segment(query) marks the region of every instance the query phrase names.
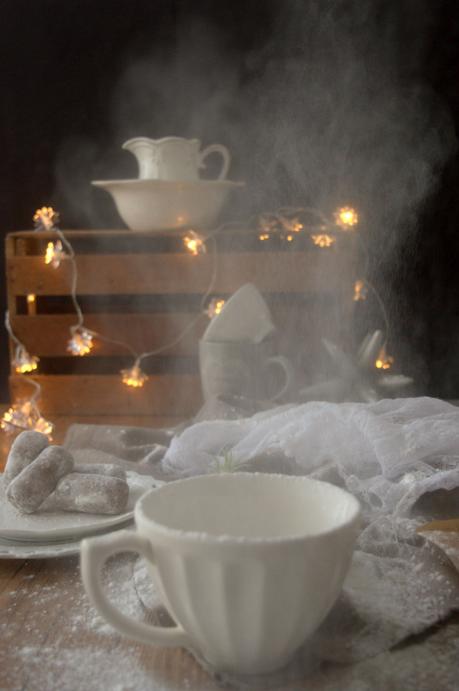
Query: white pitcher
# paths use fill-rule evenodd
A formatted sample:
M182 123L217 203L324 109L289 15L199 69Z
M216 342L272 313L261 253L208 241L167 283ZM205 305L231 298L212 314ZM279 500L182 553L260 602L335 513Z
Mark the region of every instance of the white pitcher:
M217 180L225 179L230 163L231 158L227 148L219 144L213 144L200 151L200 142L197 138L189 140L179 137L172 136L156 140L145 137L137 137L130 139L123 144L122 148L128 150L136 157L139 167L139 178L144 179L170 180L177 181L191 181L199 179L199 169L205 167L204 159L210 154L216 152L222 156L223 162L221 170Z

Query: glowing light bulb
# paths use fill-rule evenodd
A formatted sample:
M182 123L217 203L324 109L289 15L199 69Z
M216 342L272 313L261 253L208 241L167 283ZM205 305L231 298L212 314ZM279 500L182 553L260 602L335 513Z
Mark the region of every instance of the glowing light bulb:
M186 248L193 256L197 256L198 254L202 254L206 253L206 247L205 243L204 238L194 231L189 231L187 235L183 239L184 244Z
M61 241L57 240L56 242L48 242L47 247L45 253L45 264L49 265L50 264L55 268L59 268L62 259L66 257Z
M206 313L210 320L211 319L216 316L220 313L225 303L225 300L220 298L213 298L209 303L208 307L205 311L205 315Z
M260 241L264 241L269 240L270 236L268 233L263 233L259 235L259 239Z
M30 355L27 351L23 345L17 346L14 358L12 362L14 368L17 373L24 374L29 373L37 369L39 358L35 356Z
M36 313L36 295L34 294L27 294L26 298L27 306L27 313L30 315L35 315Z
M292 242L293 241L293 237L292 235L288 235L287 234L286 239L288 242Z
M281 222L284 228L284 230L290 233L297 233L303 231L303 224L296 218L289 219L284 217L280 217Z
M383 346L380 351L377 359L374 366L378 369L386 370L390 369L394 361L394 358L386 353L385 347Z
M315 245L321 248L327 248L331 246L335 243L335 238L325 233L315 235L311 235L312 240Z
M71 331L72 335L67 345L67 351L76 356L85 356L93 349L93 337L91 333L82 327L78 327Z
M43 417L39 415L33 424L33 428L35 431L40 432L48 437L51 442L52 439L52 433L54 429L54 425L49 421Z
M354 287L354 292L353 301L362 301L366 300L368 292L367 286L366 286L364 281L359 279L355 282Z
M43 208L37 209L33 217L34 225L36 230L52 231L59 222L59 213L51 207L41 207Z
M13 405L5 412L0 421L0 428L8 434L16 433L19 430L34 430L45 434L51 442L54 425L43 417L38 408L32 401L27 400Z
M275 231L275 230L279 223L279 219L275 216L261 215L258 219L258 229L260 233L260 240L262 235L267 237L262 238L264 239L268 239L271 232Z
M145 382L148 380L148 376L142 371L138 363L135 363L132 368L126 369L121 371L122 377L122 382L126 385L130 387L136 388L140 388L144 386Z
M347 207L342 207L335 212L334 215L335 223L344 230L348 230L357 225L359 221L359 217L357 212L355 209L345 206Z

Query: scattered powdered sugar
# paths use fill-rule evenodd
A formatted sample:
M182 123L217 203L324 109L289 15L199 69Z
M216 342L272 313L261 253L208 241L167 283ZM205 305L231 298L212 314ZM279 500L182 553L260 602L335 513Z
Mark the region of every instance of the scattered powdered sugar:
M190 688L185 671L178 681L176 672L169 677L162 668L157 676L148 666L144 648L123 638L99 616L89 602L82 586L77 560L68 560L70 564L66 569L65 580L48 585L36 586L35 574L24 574L17 589L8 592L8 603L0 623L0 689L36 691L105 691L175 691ZM137 619L146 619L146 611L136 593L132 576L134 562L132 556L123 555L108 561L103 583L109 596L124 613ZM19 609L27 608L31 613L22 620L15 616ZM191 658L183 653L183 667L194 664ZM53 621L52 631L42 624L46 617ZM213 691L216 687L209 677L208 691ZM177 651L167 651L170 657ZM48 566L51 576L54 567ZM199 690L207 691L205 684ZM18 646L18 639L24 642Z
M155 651L154 665L150 660L149 649L121 638L92 608L83 590L77 560L73 559L58 564L46 563L49 584L39 585L34 573L25 573L16 589L4 594L7 599L5 615L0 622L0 688L12 691L23 689L30 691L173 691L188 689L195 691L218 691L220 680L242 689L266 688L296 691L307 686L308 691L373 691L399 688L405 691L457 691L456 659L459 654L459 620L439 628L426 638L399 649L385 650L389 644L384 635L392 632L391 646L396 639L401 641L413 625L408 621L404 630L398 629L405 613L396 614L401 600L391 603L393 583L386 584L385 596L366 621L364 604L372 590L381 588L383 575L373 566L373 576L354 567L346 586L347 605L352 604L354 616L348 619L349 611L341 610L343 620L335 632L343 650L357 633L357 647L370 634L373 623L382 631L379 647L367 653L374 655L347 665L333 663L333 640L329 638L328 649L319 668L312 666L309 658L302 653L284 673L259 680L217 674L203 664L210 674L206 676L187 653L176 650ZM105 587L109 597L126 614L140 620L152 621L152 609L158 614L159 597L152 584L145 562L130 555L121 555L108 561L104 578ZM412 575L402 571L396 576L406 579L401 588L411 579L411 608L416 598L423 601L419 611L424 626L437 620L439 600L432 599L433 588L444 601L441 606L447 607L459 592L448 567L430 572L422 562L429 555L423 549L412 557ZM24 618L14 616L19 607L31 612ZM380 611L384 607L394 619L385 622ZM168 624L164 616L155 618L156 623ZM44 617L52 622L51 630L43 625ZM423 586L417 589L416 583L421 573ZM329 632L333 631L332 623L328 622Z
M112 602L125 614L135 619L145 619L145 609L140 601L136 591L133 579L133 559L127 557L119 559L112 559L108 564L104 581L104 588L107 595ZM73 625L76 628L85 624L91 629L103 635L113 636L115 630L99 615L95 609L91 607L89 611L85 612L74 618ZM82 597L86 600L84 593Z
M17 662L27 668L27 680L25 688L29 691L50 691L56 689L60 691L182 691L191 688L189 680L184 677L179 683L158 678L152 676L142 663L141 654L133 650L125 651L118 649L105 649L88 645L77 649L59 647L58 652L54 646L25 646L18 650ZM217 688L213 684L208 690ZM204 687L198 691L207 691Z

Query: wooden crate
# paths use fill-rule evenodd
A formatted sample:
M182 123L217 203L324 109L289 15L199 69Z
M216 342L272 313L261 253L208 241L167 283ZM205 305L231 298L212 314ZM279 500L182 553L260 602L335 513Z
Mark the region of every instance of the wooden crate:
M40 357L39 369L32 376L42 387L41 411L48 416L59 415L76 416L125 415L182 419L195 413L202 403L198 367L198 341L208 323L208 316L199 313L201 299L208 286L216 257L217 273L212 295L226 298L246 282L253 282L266 297L279 330L279 348L294 359L304 379L315 366L322 336L344 341L353 305L352 300L356 261L355 239L352 234L342 234L331 248L314 247L309 238L293 243L261 242L253 232L223 233L216 242L216 251L194 257L184 249L182 234L161 235L128 231L82 231L63 231L74 248L78 270L78 299L83 310L87 327L110 338L126 342L137 352L154 350L173 340L196 315L200 317L183 339L167 351L144 362L149 378L142 389L131 389L122 383L119 370L132 364L132 358L122 346L95 339L95 347L87 357L73 357L65 351L70 326L77 322L69 295L71 265L65 259L56 270L43 262L47 242L56 238L54 233L25 231L8 234L6 241L6 264L8 307L13 331L31 353ZM11 371L10 388L13 402L31 393L30 385ZM31 293L37 297L32 307L25 298Z

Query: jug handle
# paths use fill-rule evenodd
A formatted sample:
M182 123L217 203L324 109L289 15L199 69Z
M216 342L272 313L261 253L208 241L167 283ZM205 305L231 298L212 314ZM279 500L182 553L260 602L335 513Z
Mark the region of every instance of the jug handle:
M230 154L228 150L225 146L218 144L214 144L207 147L201 152L199 154L199 168L205 167L204 159L210 154L215 152L220 154L223 158L223 162L222 167L219 174L217 178L219 180L225 179L231 162L231 158Z
M264 364L268 367L273 365L279 367L283 370L285 377L285 382L281 387L274 395L270 397L270 400L275 401L283 397L291 388L295 380L295 373L294 368L289 359L281 355L269 357Z

